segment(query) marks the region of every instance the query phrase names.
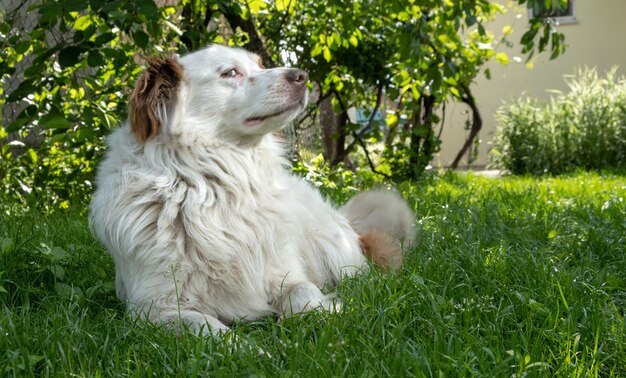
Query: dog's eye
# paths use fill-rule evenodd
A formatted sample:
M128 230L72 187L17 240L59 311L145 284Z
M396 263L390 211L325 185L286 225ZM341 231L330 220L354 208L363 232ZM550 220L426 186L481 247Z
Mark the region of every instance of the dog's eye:
M235 68L231 68L222 73L221 76L225 78L231 78L235 77L242 76L241 72L237 69Z

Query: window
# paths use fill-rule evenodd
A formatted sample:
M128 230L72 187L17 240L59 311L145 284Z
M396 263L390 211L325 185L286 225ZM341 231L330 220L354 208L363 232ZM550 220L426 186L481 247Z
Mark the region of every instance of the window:
M545 18L549 18L554 19L557 24L571 24L577 22L575 14L575 9L574 0L568 0L565 8L560 9L550 12L543 12L534 16L533 10L529 8L529 19L534 17Z

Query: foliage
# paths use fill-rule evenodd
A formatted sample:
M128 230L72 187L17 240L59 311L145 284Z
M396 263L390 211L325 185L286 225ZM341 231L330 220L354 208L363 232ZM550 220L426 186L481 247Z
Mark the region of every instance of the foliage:
M259 346L264 352L245 346L234 348L228 339L200 338L188 333L175 334L168 329L131 320L113 294L113 262L88 233L84 212L59 212L46 217L39 214L0 215L0 288L0 367L1 376L337 376L482 376L621 377L626 375L626 261L623 256L626 243L623 226L626 221L626 177L585 173L554 178L506 177L494 180L474 176L448 175L417 183L405 183L400 186L417 213L418 244L400 273L387 275L375 271L343 281L337 291L344 304L342 313L311 313L280 321L270 318L250 324L235 324L233 332L253 346ZM328 193L331 198L343 197L342 187Z
M384 177L370 170L361 168L351 169L345 167L343 163L332 165L319 154L309 162L304 161L302 162L298 161L294 163L293 169L295 173L300 175L314 186L330 199L338 203L343 203L358 192L370 188L387 186Z
M433 109L449 97L461 98L470 95L469 86L483 64L494 56L494 37L483 25L502 10L500 6L487 0L443 1L360 1L330 0L311 2L291 0L261 1L212 1L186 0L161 4L150 0L94 0L90 1L62 0L49 1L31 0L13 13L0 12L0 80L4 83L19 82L18 86L0 97L0 105L12 107L19 112L12 122L0 126L1 151L0 175L3 179L3 188L24 204L40 202L51 208L65 207L86 197L91 188L95 163L102 156L104 136L125 117L127 97L146 56L192 51L213 41L247 46L260 54L268 66L275 64L297 64L308 70L321 99L332 96L333 108L341 115L342 123L334 136L344 158L362 142L387 140L383 160L397 177L414 177L420 174L439 145L432 128L439 120ZM554 57L563 50L562 36L554 31L547 20L533 20L521 43L528 54L551 48ZM387 115L389 127L375 128L371 122L364 127L349 123L345 112L348 107L380 108L383 93L397 104L395 113ZM533 7L555 7L563 0L528 0ZM22 25L24 20L35 21L31 29Z
M350 2L337 0L316 2L315 6L293 0L286 13L278 6L258 16L261 34L269 36L268 48L278 51L292 51L287 57L287 63L301 66L311 73L310 77L320 92L318 103L330 97L340 125L329 132L336 141L335 147L325 152L325 158L334 164L346 161L347 154L353 151L359 141L365 150L373 141L384 142L383 162L390 166L395 179L415 178L421 175L439 147L439 141L433 129L440 120L434 109L450 98L473 102L470 86L484 64L495 56L496 43L511 43L505 39L511 28L498 40L484 25L505 9L500 5L489 1L386 1ZM536 51L544 51L550 44L553 58L558 56L564 49L562 35L554 32L545 20L535 19L520 42L530 57ZM350 107L370 109L372 116L384 100L392 102L391 111L384 115L386 121L383 128L373 122L373 118L365 125L354 124L345 114ZM529 5L538 9L559 6L559 2L530 1ZM508 59L503 52L496 55L502 61ZM544 34L540 37L536 37L543 26Z
M101 153L103 137L124 117L126 97L140 68L134 59L145 51L151 55L174 33L163 25L172 14L172 7L158 8L153 1L101 1L87 2L60 0L61 1L29 2L30 7L14 14L14 23L3 23L1 32L3 43L0 72L3 78L16 72L23 76L19 85L1 102L21 104L21 110L13 122L3 126L0 137L5 138L12 133L13 142L2 144L0 171L5 189L13 188L16 197L24 202L40 201L54 207L68 207L68 198L82 198L90 191L94 165ZM27 33L19 29L19 20L28 18L28 14L36 14L36 25Z
M494 166L518 174L557 174L578 169L620 169L626 167L626 78L616 76L616 69L612 69L603 77L599 77L595 69L580 69L574 76L566 79L569 89L566 93L558 93L548 105L531 98L522 98L504 106L498 111L497 118L499 123L494 140L494 147L491 153Z

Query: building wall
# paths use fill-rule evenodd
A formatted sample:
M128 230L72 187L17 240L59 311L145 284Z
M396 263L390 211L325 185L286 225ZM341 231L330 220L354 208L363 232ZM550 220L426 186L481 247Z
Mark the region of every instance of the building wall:
M506 52L509 57L509 64L505 67L494 60L488 64L492 78L488 80L480 73L472 89L483 116L483 128L480 134L481 143L479 149L478 159L469 166L474 167L484 167L488 162L488 151L491 146L490 142L496 125L494 114L502 104L520 96L524 93L543 100L549 100L551 95L550 90L566 90L567 86L563 79L564 75L573 74L578 68L586 66L596 67L600 75L614 66L619 66L618 73L626 76L626 4L626 0L574 0L576 23L558 25L557 29L565 35L565 41L568 47L565 54L552 61L549 60L549 52L534 57L532 61L534 66L530 70L526 64L526 57L521 55L519 41L527 27L528 17L525 7L513 6L507 1L497 1L507 8L507 12L488 25L488 29L499 35L505 25L512 25L514 32L507 38L514 43L513 49L502 45L497 48L495 52ZM440 167L449 165L463 145L467 133L464 129L465 120L470 116L468 107L461 103L448 103L446 111L446 120L442 135L442 148L432 166ZM464 157L462 165L468 167L468 160Z

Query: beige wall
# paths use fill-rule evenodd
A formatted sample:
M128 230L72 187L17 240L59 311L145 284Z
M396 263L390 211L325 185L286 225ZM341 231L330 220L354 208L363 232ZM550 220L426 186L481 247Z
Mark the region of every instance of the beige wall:
M479 158L471 166L484 167L488 162L488 152L493 131L496 124L494 114L503 103L524 93L545 100L550 98L549 89L567 90L562 75L574 73L578 67L585 66L596 67L601 74L612 67L618 65L620 75L626 75L626 0L574 0L576 23L559 25L557 29L564 34L568 47L565 54L553 61L549 61L549 54L542 54L533 58L534 68L527 69L525 57L520 54L519 40L527 26L528 19L525 7L509 7L512 2L498 1L507 7L507 13L499 16L488 28L498 36L505 25L511 25L515 31L508 37L515 45L512 49L502 45L497 48L495 52L506 52L509 56L509 63L506 67L494 61L488 63L493 79L487 80L481 73L472 87L483 117L483 128L480 134ZM462 146L467 133L464 129L468 108L464 104L450 103L447 107L446 121L442 136L442 149L432 165L436 167L446 166L450 164ZM468 159L464 158L462 165L467 166ZM513 60L516 56L521 58L520 63Z

